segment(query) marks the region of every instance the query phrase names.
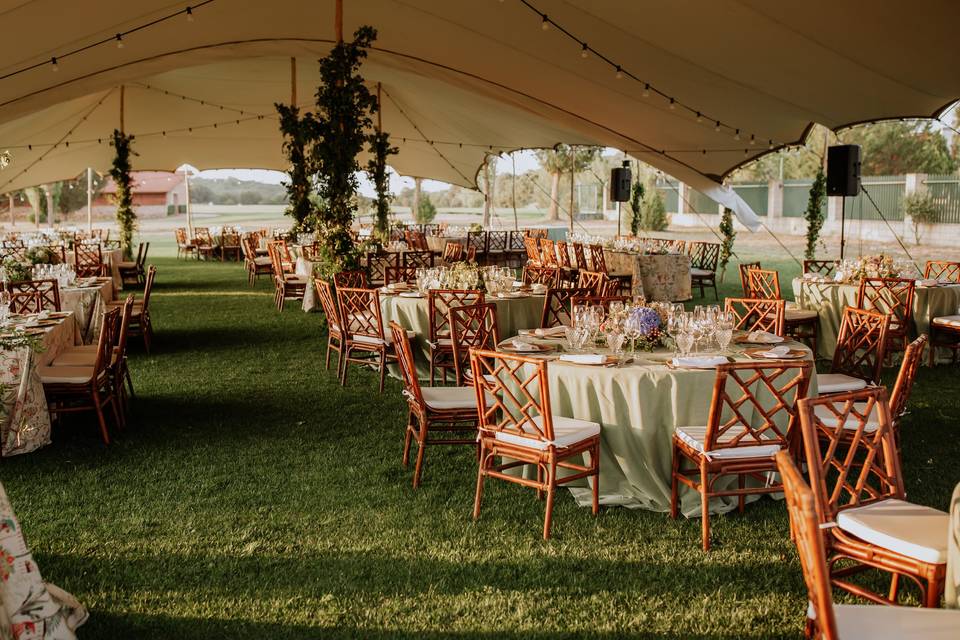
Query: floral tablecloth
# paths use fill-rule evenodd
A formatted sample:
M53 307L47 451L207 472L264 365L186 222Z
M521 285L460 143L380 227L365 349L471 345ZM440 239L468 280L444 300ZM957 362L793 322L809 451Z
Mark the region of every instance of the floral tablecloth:
M818 282L795 278L792 284L795 299L799 308L815 310L819 315L818 355L823 358L832 359L835 347L843 310L847 306L856 306L859 285L855 283ZM957 314L960 307L960 285L916 287L913 305L913 318L915 335L928 333L931 319L935 317Z
M632 295L644 295L648 301L681 302L691 299L692 295L690 256L683 254L643 254L604 249L606 266L610 275L630 275L632 279Z
M2 398L0 405L0 455L5 457L31 452L50 443L51 424L41 380L37 372L37 366L49 364L68 347L74 344L77 331L74 317L72 312L50 328L45 329L42 338L43 351L39 353L28 347L11 350L0 350L0 391Z
M76 638L75 630L87 620L88 612L73 596L53 585L44 582L28 547L4 488L0 484L0 640L72 640Z
M64 287L60 289L61 307L63 311L73 312L79 334L83 344L90 344L98 339L103 312L107 303L114 299L114 293L113 282L111 278L99 278L96 283L81 287Z

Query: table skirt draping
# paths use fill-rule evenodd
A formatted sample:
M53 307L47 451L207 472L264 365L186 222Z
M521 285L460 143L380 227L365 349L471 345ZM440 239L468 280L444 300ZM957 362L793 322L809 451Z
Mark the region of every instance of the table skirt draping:
M112 249L102 250L101 256L104 264L107 266L108 273L108 277L112 280L114 291L119 291L123 289L122 277L121 276L119 266L123 259L122 249ZM75 254L71 251L67 251L67 262L75 265Z
M610 275L632 276L632 296L643 295L649 301L679 302L692 299L691 268L690 256L683 254L643 254L605 249L605 262Z
M44 332L42 342L44 350L38 353L28 347L11 350L0 350L0 391L2 395L0 406L0 442L3 457L32 452L50 443L51 424L42 383L36 367L49 364L75 342L77 331L75 319L72 314Z
M77 329L83 344L89 344L94 342L98 339L102 316L108 302L114 299L113 281L109 278L100 278L97 285L86 287L65 287L60 289L61 305L61 310L72 312L76 321Z
M395 321L403 327L416 333L412 345L419 375L423 379L429 379L429 348L427 342L430 330L428 302L426 298L408 298L390 295L381 295L381 306L383 323L386 331L390 321ZM521 298L487 298L485 302L491 302L496 305L499 337L504 339L516 336L521 329L530 329L539 327L545 297L539 294ZM391 374L398 376L400 372L391 366Z
M426 241L428 249L432 252L442 254L445 249L446 244L452 242L466 245L466 237L460 237L432 236L427 236Z
M835 348L843 310L847 306L856 306L859 285L854 283L818 283L796 278L792 284L795 300L800 308L815 310L819 315L818 355L823 358L832 359ZM914 330L917 335L928 333L931 320L935 317L957 314L960 307L960 284L950 286L916 287L913 305L913 316Z
M706 426L716 374L716 370L672 369L662 363L670 354L658 352L634 364L610 368L553 361L547 366L553 415L591 421L601 424L600 504L665 512L670 508L672 463L672 437L677 426ZM680 510L687 518L700 516L700 501L698 493L680 485ZM586 480L571 483L571 491L580 506L591 506L592 495ZM710 513L725 513L737 507L736 497L711 498ZM732 477L716 481L715 489L735 487L736 479ZM772 406L772 396L761 389L756 393L765 407ZM806 350L812 360L811 351L800 343L787 342L791 347ZM815 376L807 395L816 396ZM747 358L734 355L739 361Z
M0 486L0 572L0 640L76 640L75 630L86 621L88 614L85 608L70 594L51 584L45 583L27 545L19 523L4 488Z
M305 276L309 278L308 285L305 289L302 307L303 312L320 311L320 303L316 292L316 288L312 280L313 274L314 262L308 260L302 257L298 257L296 262L295 269L296 275Z

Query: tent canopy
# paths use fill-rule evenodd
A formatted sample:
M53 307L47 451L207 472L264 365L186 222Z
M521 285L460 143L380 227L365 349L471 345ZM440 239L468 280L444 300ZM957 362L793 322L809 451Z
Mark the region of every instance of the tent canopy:
M720 182L734 169L774 147L801 142L814 121L831 128L876 119L937 116L960 95L960 76L954 69L960 46L950 17L956 12L952 0L921 0L864 4L817 0L771 3L764 0L655 0L627 3L609 0L514 0L463 2L441 0L345 0L344 23L347 38L361 23L377 27L379 36L362 73L371 86L382 83L384 126L402 152L391 163L399 172L472 187L485 155L515 148L549 147L561 142L619 147L730 207L751 227L757 222L748 206ZM0 192L73 176L88 165L105 171L112 155L106 139L120 124L120 85L123 89L125 131L136 135L137 169L172 169L187 162L201 168L284 167L273 103L291 101L290 57L297 57L298 103L309 106L318 78L316 61L334 43L334 2L219 0L62 3L55 0L0 0L7 52L0 68L0 148L10 148L15 162L0 175Z

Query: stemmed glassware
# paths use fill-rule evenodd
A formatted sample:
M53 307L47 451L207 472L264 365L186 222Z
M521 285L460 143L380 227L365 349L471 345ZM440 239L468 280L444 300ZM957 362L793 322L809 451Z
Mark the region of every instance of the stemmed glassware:
M731 342L733 330L735 324L735 318L731 312L720 312L716 319L715 330L714 335L718 343L721 352L725 352Z

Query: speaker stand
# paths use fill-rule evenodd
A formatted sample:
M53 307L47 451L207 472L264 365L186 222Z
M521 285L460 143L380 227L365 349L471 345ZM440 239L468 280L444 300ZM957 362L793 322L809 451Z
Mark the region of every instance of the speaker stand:
M617 203L618 213L618 228L617 235L618 237L622 235L621 228L621 214L622 202L618 201Z
M841 262L844 258L845 240L845 206L846 196L842 196L841 205L841 227L840 250L840 258Z

